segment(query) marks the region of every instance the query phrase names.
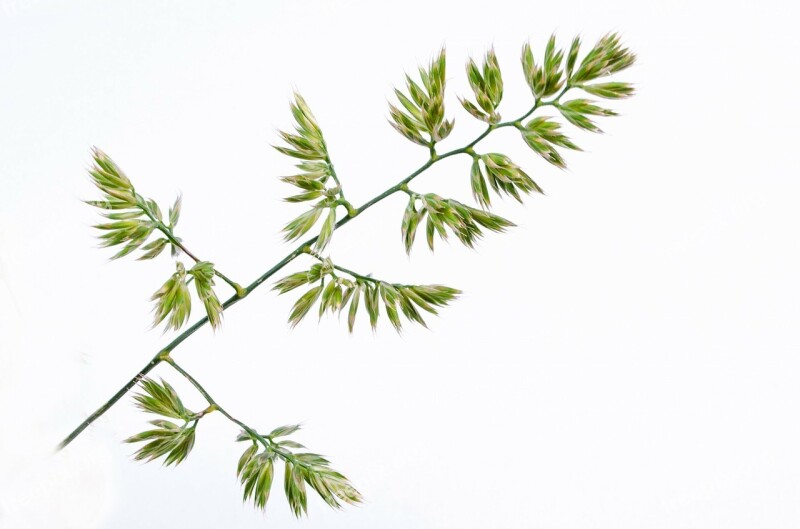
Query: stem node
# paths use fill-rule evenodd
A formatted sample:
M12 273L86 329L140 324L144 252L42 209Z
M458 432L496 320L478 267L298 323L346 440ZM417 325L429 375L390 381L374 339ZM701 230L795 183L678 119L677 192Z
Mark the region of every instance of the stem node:
M439 161L464 152L476 157L473 147L495 129L511 126L521 127L521 121L533 113L542 103L538 99L533 107L518 120L489 125L485 131L464 147L438 154L433 143L429 144L431 158L400 182L365 203L359 208L355 208L346 200L341 192L339 200L347 208L348 216L338 221L333 229L338 229L359 214L394 193L401 191L412 197L419 196L408 188L408 183ZM162 362L168 363L181 373L201 391L212 406L214 402L196 382L176 364L170 355L171 351L209 321L207 317L200 320L185 330L152 359L144 368L109 400L92 414L61 442L59 450L67 445L93 422L110 408L148 373ZM245 288L232 281L215 269L215 274L235 289L236 295L225 301L221 306L226 309L248 294L301 254L309 254L320 260L324 259L311 248L317 240L318 236L310 239L298 247ZM172 230L155 219L145 205L139 205L169 240L197 262L201 261L188 251L172 234ZM258 437L267 447L267 441L241 422L232 418L225 410L217 406L215 409ZM334 267L361 280L376 281L368 276L361 276L341 267ZM142 198L137 196L137 201L143 202ZM559 96L566 92L566 88Z

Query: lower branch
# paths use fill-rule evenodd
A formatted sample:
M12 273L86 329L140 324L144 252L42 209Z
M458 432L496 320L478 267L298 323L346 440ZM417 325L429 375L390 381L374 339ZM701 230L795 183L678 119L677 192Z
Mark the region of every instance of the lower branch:
M308 466L305 462L301 461L294 457L292 453L282 448L268 436L262 435L255 429L250 427L238 419L234 417L215 401L208 392L198 381L179 365L168 355L164 355L162 360L169 364L198 390L208 403L211 409L219 412L229 420L239 426L253 438L258 440L265 448L268 448L277 454L282 458L300 466Z

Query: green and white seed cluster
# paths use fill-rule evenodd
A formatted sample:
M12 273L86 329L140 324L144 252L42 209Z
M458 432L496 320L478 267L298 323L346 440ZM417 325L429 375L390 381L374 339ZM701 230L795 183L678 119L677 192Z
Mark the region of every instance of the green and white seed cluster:
M243 499L252 501L257 508L265 509L271 491L276 461L284 464L284 491L292 512L298 517L307 512L307 498L306 485L310 486L330 507L341 508L343 504L354 504L362 502L362 497L345 476L333 469L326 458L318 454L302 451L305 446L286 437L301 429L299 425L289 425L276 428L267 434L260 434L249 427L238 435L236 440L252 443L241 455L237 467L237 475L243 487ZM146 377L140 383L141 392L134 396L135 403L141 410L163 417L149 422L155 427L125 439L125 443L145 443L133 454L136 460L151 461L162 458L164 466L177 465L184 461L194 447L196 430L200 420L209 413L221 409L214 404L202 412L194 413L186 408L172 386L163 380L159 382ZM166 419L176 419L183 422L179 425Z
M409 285L389 282L349 270L319 253L329 249L335 229L393 193L404 192L410 197L401 221L401 238L409 255L423 222L428 247L433 250L436 236L445 241L451 235L471 249L486 231L502 232L515 224L491 212L493 195L522 201L524 195L543 192L541 187L504 153L478 153L474 147L497 128L512 127L519 131L524 142L539 156L559 169L567 167L561 149L581 150L563 131L563 124L553 116L532 116L539 109L551 107L568 123L588 132L601 132L593 118L617 115L588 98L621 99L633 95L632 84L601 79L633 65L636 56L621 45L618 34L603 35L579 62L581 39L574 38L566 54L551 36L539 63L529 44L524 44L520 63L534 102L530 110L516 120L503 121L499 111L504 86L500 64L494 50L487 51L480 66L470 58L465 69L474 100L458 98L468 114L486 124L486 130L467 146L437 154L437 147L452 131L456 120L445 117L446 54L443 48L427 67L419 68L419 81L405 76L405 91L394 90L400 104L389 106L390 124L406 138L428 150L429 158L419 169L356 210L346 199L320 127L305 100L297 93L291 106L295 131L278 133L285 144L274 148L296 160L297 174L280 178L300 191L284 200L291 203L312 203L310 207L282 228L287 241L295 241L307 234L317 233L245 289L225 276L212 264L193 255L174 232L180 216L182 200L178 195L165 220L157 203L138 194L124 172L103 152L95 148L89 174L103 199L87 203L100 209L107 221L98 225L102 247L120 247L113 260L141 250L140 260L156 259L169 245L176 269L154 295L154 327L166 321L165 330L180 330L189 321L192 305L191 282L213 329L220 327L224 308L246 295L286 265L305 253L318 261L277 281L273 288L281 294L305 287L293 306L288 321L293 328L316 307L319 317L348 310L348 330L352 332L362 306L374 331L382 314L399 333L405 320L426 326L422 313L434 314L459 296L460 290L442 285ZM307 487L311 487L330 507L361 503L362 497L345 476L332 469L328 460L287 437L299 430L299 425L282 426L264 435L230 415L214 401L205 389L170 357L169 348L176 346L205 322L201 321L182 333L124 388L125 392L138 381L141 392L133 397L140 410L160 416L149 423L154 427L125 440L130 443L143 443L133 456L140 461L163 459L164 465L181 464L193 449L198 421L216 410L243 429L237 440L250 443L238 461L237 474L243 488L243 499L264 510L269 497L277 464L284 464L284 492L292 512L298 517L307 512ZM470 157L469 184L478 208L432 193L418 193L407 186L414 178L442 159L460 154ZM209 406L198 414L187 409L169 383L141 377L160 362L169 363L207 399ZM223 306L215 291L215 276L237 291ZM123 392L118 394L66 439L62 447L113 404ZM189 269L177 258L184 254L194 262ZM565 100L571 90L583 92L585 96Z
M292 326L297 326L319 300L318 312L320 319L326 312L341 313L348 304L348 328L351 333L354 328L357 313L363 300L372 330L376 329L382 305L383 312L397 331L402 329L401 313L407 320L427 326L418 309L433 314L437 314L437 307L445 306L460 294L459 290L439 285L411 285L393 284L344 269L333 264L330 258L320 258L321 262L313 265L306 271L297 272L283 278L276 283L273 289L282 294L306 285L313 285L297 300L292 309L289 320ZM351 276L345 278L342 273Z
M102 215L113 222L94 225L104 233L100 236L103 247L125 245L111 259L118 259L140 248L144 253L137 259L150 260L158 257L168 245L171 249L172 258L177 258L183 250L182 240L173 233L180 217L182 197L178 196L168 212L168 223L164 222L161 210L155 201L144 198L135 191L131 182L113 160L96 147L93 151L94 166L88 171L95 185L104 195L104 200L86 202L104 211ZM195 264L187 271L183 263L176 260L176 270L164 284L151 296L151 301L155 301L153 327L166 320L165 330L178 330L186 324L191 314L191 296L188 286L189 279L194 280L196 293L203 305L210 323L215 330L221 323L223 308L214 290L214 277L216 273L213 263L195 259ZM154 232L160 232L163 236L144 244Z

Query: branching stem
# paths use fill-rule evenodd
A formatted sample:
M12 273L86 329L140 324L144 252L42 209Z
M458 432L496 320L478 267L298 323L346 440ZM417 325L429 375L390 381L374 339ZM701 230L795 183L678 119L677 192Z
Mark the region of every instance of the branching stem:
M530 110L518 119L490 125L472 141L463 147L438 154L432 148L428 160L417 169L399 182L352 211L348 211L348 215L337 222L333 230L345 225L371 207L394 193L408 190L407 184L438 162L459 154L473 154L473 147L495 130L515 125L532 114L540 107L554 105L571 87L568 83L555 98L545 102L538 98ZM208 317L204 316L180 334L147 364L110 399L88 417L58 445L58 449L64 448L92 423L101 416L146 375L162 361L167 361L198 389L210 404L216 404L197 382L170 358L169 353L208 322ZM318 236L314 236L301 244L244 289L218 272L219 276L238 292L223 303L223 309L227 309L247 296L285 266L304 253L317 241ZM169 228L146 212L170 241L174 243L196 261L199 261L174 238ZM264 443L269 443L266 439L240 421L234 418L217 405L217 409L225 416ZM343 272L372 281L374 279L356 274L340 267L335 267ZM339 184L338 178L332 170L333 179ZM279 451L274 449L274 443L271 448L281 455ZM339 197L344 200L343 193Z
M169 240L171 244L177 247L196 263L203 261L195 255L177 238L173 234L171 228L167 226L150 212L149 208L144 205L143 199L137 193L137 198L140 202L139 207L150 219L161 233ZM227 277L215 268L214 273L235 290L238 296L242 291L242 287L237 283Z
M257 439L264 447L269 449L277 454L282 458L296 465L304 466L308 465L294 457L292 453L282 448L268 436L260 434L256 429L252 428L230 414L214 400L205 388L191 375L183 368L174 361L169 355L165 355L163 361L169 364L198 390L208 403L210 407L202 413L204 414L210 411L218 411L229 420L236 424L249 434L252 438Z
M345 273L357 279L374 283L375 284L381 283L381 280L368 276L363 275L341 266L333 264L334 269ZM322 255L309 248L304 251L319 261L323 262L325 259Z

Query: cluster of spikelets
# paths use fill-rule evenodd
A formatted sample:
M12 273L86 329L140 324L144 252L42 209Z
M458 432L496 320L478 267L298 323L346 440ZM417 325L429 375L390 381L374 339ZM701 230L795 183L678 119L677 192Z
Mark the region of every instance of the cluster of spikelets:
M168 212L168 223L165 224L160 207L154 200L144 198L136 192L130 180L110 157L98 148L92 150L93 166L88 170L93 182L103 195L103 200L86 201L86 203L102 210L102 215L113 222L94 225L104 233L100 236L102 247L123 246L111 259L116 259L125 256L138 249L144 252L138 259L143 260L155 259L167 246L171 247L172 256L177 257L180 253L180 238L173 235L173 231L180 217L182 198L178 196ZM156 230L164 235L144 244Z
M103 201L87 201L87 203L103 210L103 216L111 222L96 225L95 227L103 232L100 237L102 247L123 246L111 259L120 258L140 248L149 238L157 227L155 218L161 220L161 210L154 201L146 200L136 193L130 180L108 156L96 147L93 151L94 164L88 171L94 183L103 195ZM145 252L139 259L152 259L162 251L166 243L157 243L160 239L143 247Z
M619 99L633 95L632 85L621 82L595 82L600 78L619 72L634 63L635 55L622 46L616 33L602 37L579 62L581 40L575 37L566 53L557 47L555 37L549 38L542 61L537 61L528 43L523 48L521 60L524 77L534 98L533 108L520 119L502 123L499 111L504 85L500 64L493 49L486 54L480 66L470 58L465 69L475 102L460 97L461 104L471 115L488 124L484 136L496 128L512 126L518 129L524 142L543 159L560 168L567 166L560 149L580 149L562 130L562 124L550 116L529 117L536 109L547 106L558 110L567 122L589 132L601 132L592 118L616 114L586 98L562 100L569 90L575 89L600 98ZM474 143L458 152L471 156L470 181L471 191L480 209L430 193L417 193L403 186L410 199L401 222L401 237L409 254L419 226L425 221L426 240L433 250L435 235L447 240L449 232L469 248L487 231L501 232L515 224L488 211L492 204L492 192L499 196L508 195L519 201L530 192L542 193L541 187L504 153L475 153ZM301 191L285 199L294 203L314 202L311 207L284 226L285 239L295 241L307 234L323 219L318 232L308 243L316 253L327 248L339 221L339 207L348 215L354 214L333 168L321 128L305 100L297 94L291 109L295 122L294 132L279 132L286 144L275 149L298 160L299 173L281 178ZM98 225L103 246L123 246L112 258L119 258L141 248L141 259L154 259L169 245L175 258L184 247L173 232L180 215L181 199L174 201L165 224L158 204L137 194L131 182L108 156L96 149L90 175L105 199L89 203L101 209L109 222ZM429 148L434 161L436 144L451 133L455 121L446 119L444 102L446 69L444 49L427 67L419 69L419 82L406 75L406 92L395 90L400 106L390 105L390 124L409 140ZM295 326L319 300L321 313L340 310L349 300L354 319L361 294L371 300L373 291L380 293L386 315L398 330L395 305L412 321L422 322L413 309L423 308L391 284L356 275L349 279L335 276L325 285L324 273L318 284L304 294L291 310L290 323ZM154 325L166 321L166 329L178 329L186 324L191 314L191 296L187 285L193 280L212 327L220 326L223 307L214 290L214 277L219 274L212 263L197 259L189 270L176 261L176 270L152 298L156 303ZM458 291L449 288L448 298L437 299L438 307L453 298ZM163 235L146 242L156 231ZM372 323L378 316L369 314Z
M302 160L297 166L301 171L299 174L283 177L282 180L301 189L301 193L284 199L288 202L300 203L319 199L311 209L289 222L283 229L287 241L297 240L310 230L325 213L325 220L315 242L315 249L320 252L327 246L335 228L336 218L337 198L341 190L337 184L330 188L326 185L333 175L333 169L328 156L327 149L321 130L304 99L298 93L291 109L296 122L295 133L280 131L280 135L290 147L274 146L277 150L289 156Z
M256 507L264 509L269 497L274 475L274 465L276 460L282 461L284 465L283 489L293 514L298 517L307 512L307 496L306 485L310 486L332 508L341 508L343 504L356 504L362 502L362 497L345 476L330 467L330 462L323 456L308 452L291 452L290 449L305 449L303 445L291 440L279 440L279 438L292 434L299 429L300 425L290 425L277 428L268 434L263 436L251 431L242 431L236 441L248 441L252 444L242 453L237 466L237 474L243 487L243 496L245 500L251 499Z
M501 232L515 224L503 218L487 211L470 207L452 199L445 199L435 194L430 193L423 195L412 195L404 214L401 230L406 251L410 254L414 241L417 228L427 214L426 233L426 239L429 247L432 251L434 247L434 235L437 234L443 241L448 239L448 229L466 246L472 248L477 239L483 236L482 228L495 232ZM420 202L419 208L416 202Z
M131 182L118 166L103 152L96 148L92 151L94 164L88 171L96 187L102 192L104 200L86 202L102 210L103 217L111 221L94 226L103 232L100 236L102 247L123 246L111 259L118 259L140 248L143 253L138 260L149 260L158 257L166 247L170 245L172 257L177 258L181 252L181 239L173 233L180 217L182 201L180 194L168 211L168 223L164 222L161 210L155 201L144 198L136 192ZM214 264L206 261L197 261L188 272L180 261L176 261L176 270L166 282L153 295L151 300L156 302L154 309L154 327L166 320L166 329L180 329L188 320L191 313L191 295L188 288L189 279L194 280L196 292L204 307L209 321L214 329L220 326L222 315L222 306L214 290ZM154 232L158 232L163 235L145 244Z
M497 58L494 50L490 50L485 56L482 70L471 58L467 64L467 77L476 99L478 106L463 98L459 98L462 105L472 116L486 123L493 124L500 122L501 117L497 110L503 95L503 82Z
M451 234L469 248L487 231L501 232L515 224L488 211L492 205L492 194L521 200L524 195L543 192L540 186L506 155L497 152L477 153L473 147L496 128L515 127L531 150L558 168L566 167L561 149L579 150L553 116L530 116L539 108L552 107L569 123L588 132L602 132L592 119L616 114L587 98L561 100L572 89L603 99L622 99L634 94L629 83L597 80L629 67L636 57L620 44L618 36L610 33L599 40L579 62L581 41L576 37L565 54L551 37L539 63L527 43L523 48L521 62L524 76L534 99L533 107L519 119L503 122L499 110L503 95L503 80L500 65L493 49L486 54L480 66L470 59L465 70L475 101L459 98L466 112L488 125L486 131L468 146L439 155L436 151L437 144L449 135L455 120L446 118L444 101L446 68L444 49L427 67L419 69L419 82L406 75L406 92L395 90L400 106L390 105L390 124L411 142L429 148L428 164L363 207L401 190L410 198L402 218L401 235L406 251L410 254L418 230L424 222L427 244L432 251L436 235L445 241ZM314 202L310 208L284 226L285 239L294 241L311 232L322 218L322 228L292 254L308 254L320 262L280 279L273 287L281 294L308 286L292 308L288 323L295 327L318 304L318 315L348 311L348 328L352 333L359 309L363 306L374 331L382 312L398 332L402 327L401 315L408 321L424 325L423 313L435 314L461 293L456 289L439 285L407 285L391 283L347 270L318 253L327 248L337 227L348 219L337 217L340 207L349 218L359 214L346 199L331 161L322 131L305 100L297 94L291 109L296 130L279 133L287 145L275 148L298 161L299 173L281 179L300 190L285 200L294 203ZM183 462L194 447L197 424L208 413L217 410L244 428L237 440L251 443L240 457L237 470L245 499L262 509L267 506L277 463L284 463L283 489L292 511L298 517L307 511L307 485L333 508L362 501L346 477L332 469L328 460L318 454L301 452L304 446L286 437L300 429L298 425L284 426L262 435L221 410L195 381L172 361L177 370L197 386L209 402L209 408L196 414L186 408L171 385L145 378L135 399L138 408L162 417L150 422L154 428L128 438L128 443L143 443L134 458L149 461L162 458L166 466ZM156 326L165 320L167 329L180 329L190 318L192 298L188 284L193 281L211 326L220 326L223 308L213 288L218 276L244 296L247 292L220 273L211 262L200 260L190 253L174 233L181 212L180 196L169 210L166 223L156 202L139 196L130 181L110 158L95 148L90 176L104 199L88 203L100 209L109 222L97 225L103 246L122 246L113 259L141 250L140 259L155 259L169 245L177 270L153 296ZM477 208L431 193L416 193L407 183L437 160L457 153L472 157L469 182ZM195 261L189 270L176 258L185 253ZM149 241L154 232L162 235Z
M183 420L183 425L178 425L165 419L157 419L149 422L156 428L138 434L128 438L125 442L130 443L147 442L134 455L136 460L151 461L165 456L164 465L178 464L182 462L192 450L195 440L195 433L198 416L186 408L172 386L163 380L159 383L146 377L139 385L144 392L135 395L134 400L138 408L146 412L173 419Z
M265 435L252 431L244 431L237 437L237 441L248 441L252 443L244 452L238 461L237 474L243 487L243 500L251 500L257 508L265 509L271 489L275 462L282 461L285 467L284 486L287 499L294 514L298 516L306 512L307 508L306 484L316 491L325 502L333 507L340 508L343 502L353 504L361 502L361 496L345 477L330 467L329 461L318 454L292 451L306 448L298 442L284 438L300 429L299 425L290 425L277 428ZM134 455L136 460L152 461L163 457L163 462L166 466L183 462L194 447L196 429L199 422L213 407L196 414L186 408L172 386L163 380L159 383L146 377L140 384L142 392L133 396L137 406L143 411L164 417L149 422L155 427L126 439L126 443L145 443ZM171 422L167 418L182 421L182 426Z
M487 181L492 190L497 194L504 194L521 201L520 192L527 194L534 192L542 193L541 189L532 178L506 156L499 153L488 153L474 156L470 174L471 178L470 182L473 196L483 209L488 209L491 205L491 198Z
M154 309L154 327L166 319L167 323L166 329L179 329L188 322L191 312L191 296L188 285L190 279L194 280L197 294L204 306L206 314L212 327L216 329L221 325L223 308L213 288L215 284L213 263L202 261L198 262L187 272L183 264L177 260L176 265L176 271L150 299L156 302Z
M541 62L537 61L529 44L523 46L521 61L523 73L534 100L533 108L518 120L503 122L499 111L504 85L500 65L494 50L487 52L480 66L471 58L466 64L466 74L476 102L458 98L469 114L488 125L483 137L496 128L513 127L519 131L524 142L538 155L558 168L567 167L561 149L581 150L564 132L561 123L551 116L531 116L535 110L545 107L556 109L568 123L589 132L602 132L592 118L617 114L585 98L562 100L569 90L578 90L605 99L621 99L633 94L632 85L621 82L594 82L599 78L614 74L633 64L636 56L622 46L616 33L601 38L579 62L581 40L575 37L566 53L557 47L555 37L549 39ZM522 169L507 156L498 152L476 153L475 141L466 148L447 153L471 155L470 182L472 193L480 209L431 193L416 193L406 186L398 187L410 196L401 223L401 235L406 251L410 253L419 227L424 221L427 244L433 250L435 236L445 239L452 233L464 245L472 247L485 231L500 232L515 225L511 222L488 211L492 204L492 193L521 201L523 195L543 192L541 187ZM280 133L289 147L276 147L280 152L301 160L297 166L303 173L282 177L284 181L301 189L302 193L286 198L290 202L319 201L310 209L288 223L284 229L287 239L294 240L313 230L323 213L328 211L318 235L312 240L317 250L327 247L337 224L337 206L346 206L339 181L335 177L320 127L303 98L297 95L291 110L296 122L295 134ZM454 120L446 120L444 102L446 61L443 49L427 68L419 68L419 82L406 75L406 91L395 90L400 106L389 105L390 124L410 141L429 148L432 161L437 158L435 146L453 130ZM396 329L400 330L395 305L415 307L414 303L395 286L361 276L350 279L333 276L327 284L318 264L307 272L299 272L279 281L275 288L282 293L307 283L314 285L300 297L293 307L289 320L294 327L319 300L319 316L330 310L339 311L351 299L348 328L352 331L360 293L383 299L384 311ZM446 305L459 291L448 288L435 306ZM408 320L423 323L412 310L402 310ZM377 318L377 306L369 318L374 328Z
M428 69L420 68L419 73L422 87L409 76L405 76L408 96L399 90L394 91L405 112L390 104L391 125L406 138L417 144L430 147L447 137L453 129L454 120L445 120L444 102L446 59L443 49L435 60L431 62Z
M294 273L278 281L273 288L282 294L306 285L314 285L299 298L292 309L290 320L292 326L296 326L319 300L319 317L328 312L340 314L348 303L348 329L352 333L362 298L372 328L376 330L381 304L392 326L398 331L402 328L401 313L409 320L425 326L426 324L418 309L433 314L437 314L437 307L445 306L460 294L459 290L439 285L409 285L393 284L345 271L354 276L352 280L336 274L343 269L333 264L328 257L321 262L313 265L308 270Z

